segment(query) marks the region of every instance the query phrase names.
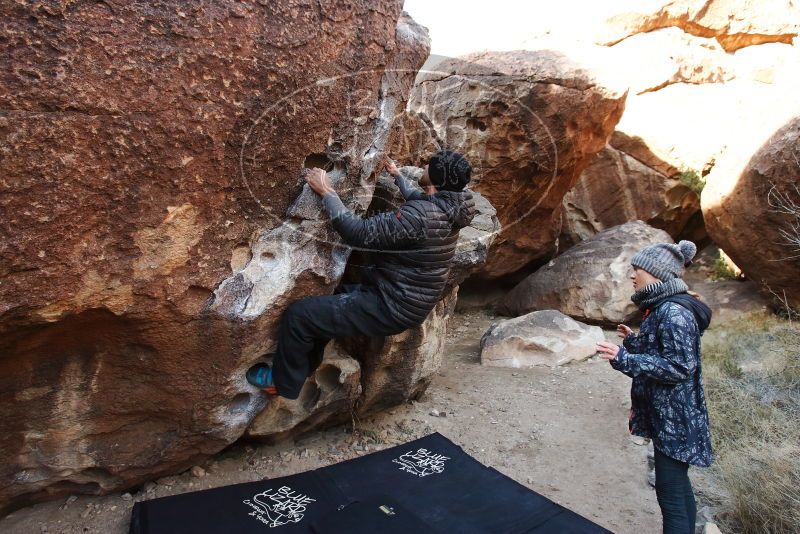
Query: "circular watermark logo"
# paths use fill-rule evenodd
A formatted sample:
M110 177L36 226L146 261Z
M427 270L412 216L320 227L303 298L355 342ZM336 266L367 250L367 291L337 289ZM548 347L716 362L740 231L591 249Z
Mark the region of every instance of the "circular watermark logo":
M251 199L278 225L293 221L292 230L332 246L343 245L335 233L320 230L320 224L301 224L305 221L327 221L330 216L347 217L351 226L360 225L357 238L344 239L353 250L403 253L414 238L403 224L380 224L402 215L402 206L410 194L414 198L434 193L424 166L438 151L449 150L463 155L472 168L472 179L466 188L482 190L489 203L496 199L504 215L503 230L522 222L539 204L526 193L529 187L538 187L541 199L556 180L558 157L555 138L533 107L531 82L462 60L444 59L434 68L417 71L406 69L367 70L321 77L282 96L262 109L244 132L238 156L238 173ZM265 145L280 147L282 119L302 105L327 98L314 99L314 92L329 94L339 90L345 98L340 117L326 146L308 154L295 170L297 195L288 205L257 194L253 183L262 178L254 170L253 153ZM320 196L304 180L312 167L325 170L324 180L351 209L327 214ZM501 228L488 226L483 218L480 233L465 238L476 243L460 243L458 247L467 249L492 239ZM402 188L385 170L390 157L401 170ZM359 88L358 77L381 81L378 90ZM457 217L459 195L448 195L449 216ZM495 215L488 203L479 204L477 218Z

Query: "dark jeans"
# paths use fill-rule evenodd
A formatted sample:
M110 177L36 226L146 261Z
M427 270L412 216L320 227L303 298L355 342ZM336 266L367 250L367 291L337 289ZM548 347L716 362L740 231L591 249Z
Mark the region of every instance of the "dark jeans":
M657 499L662 513L664 534L694 534L695 530L696 510L696 504L688 472L689 464L674 459L655 449L655 470Z
M406 329L390 317L387 309L376 287L358 284L338 286L334 295L304 298L294 302L284 311L278 335L278 345L273 361L273 380L279 394L288 399L296 399L299 395L306 378L314 372L321 363L325 346L332 338L362 335L367 336L385 336L397 334Z

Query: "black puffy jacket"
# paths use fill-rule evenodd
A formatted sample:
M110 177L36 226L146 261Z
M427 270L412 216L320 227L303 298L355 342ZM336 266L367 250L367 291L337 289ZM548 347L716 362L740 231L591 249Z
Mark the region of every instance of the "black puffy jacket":
M374 252L375 264L364 273L371 282L377 285L393 319L406 328L422 323L441 297L446 284L460 229L470 224L475 213L475 205L470 191L466 190L460 192L440 191L430 196L411 186L402 177L398 177L397 182L406 201L399 209L366 218L356 216L344 206L336 193L329 193L322 199L334 227L346 243L352 247Z

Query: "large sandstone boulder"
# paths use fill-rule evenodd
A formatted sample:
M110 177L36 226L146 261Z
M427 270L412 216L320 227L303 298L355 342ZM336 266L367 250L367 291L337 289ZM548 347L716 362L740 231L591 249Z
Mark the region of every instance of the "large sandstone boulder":
M678 28L670 27L633 35L617 44L610 49L613 53L614 59L620 66L619 74L623 76L630 88L631 93L635 95L659 90L669 85L680 83L690 84L723 83L735 77L734 65L731 57L715 40L691 35Z
M697 234L702 232L702 220L699 194L682 182L676 169L669 169L668 163L659 161L654 157L638 159L631 152L641 158L641 154L649 151L641 140L628 138L619 132L613 136L610 144L595 156L576 184L564 197L564 218L560 245L562 249L590 237L607 228L635 220L641 220L654 227L663 229L675 239L685 236L697 240ZM625 139L621 145L625 150L614 145L616 139ZM665 168L669 174L662 173L658 168Z
M553 367L574 361L582 361L597 353L597 343L606 339L600 327L582 324L555 310L543 310L529 313L519 317L500 321L491 325L481 339L481 365L518 368L545 365Z
M0 436L0 510L64 493L98 493L137 485L147 479L186 468L238 439L264 406L264 396L245 383L243 370L273 346L276 326L285 306L300 296L328 293L338 282L348 257L299 177L303 166L327 165L346 203L361 212L369 206L378 161L429 45L426 31L401 14L401 0L334 2L166 1L158 3L4 3L1 8L3 35L0 128L2 132L0 248L0 412L3 421ZM323 391L328 406L355 390L353 366L341 365L338 392ZM272 429L280 434L308 419L301 409ZM320 369L318 381L334 387L333 369Z
M732 152L713 170L702 196L702 208L708 231L714 241L748 277L793 307L800 306L800 192L798 177L800 173L800 116L778 130L756 151Z
M554 309L581 321L598 324L614 324L629 321L637 315L637 309L630 299L633 289L629 276L631 272L630 260L637 251L651 244L673 241L666 232L651 227L640 221L634 221L602 231L593 237L574 246L523 280L506 295L498 306L498 311L508 315L517 316L538 310Z
M687 280L691 291L697 294L713 311L712 321L708 329L714 329L740 321L745 317L760 314L765 315L770 313L771 299L764 295L759 286L750 280L718 280L692 281Z
M667 27L677 27L692 35L716 39L725 50L730 52L744 47L766 43L790 43L800 32L800 6L791 0L678 0L672 1L651 0L636 3L636 11L614 15L606 21L605 34L597 39L605 44L612 44L638 33L644 33Z
M485 196L496 209L502 227L480 276L491 278L514 272L529 263L553 253L560 230L561 201L596 152L603 148L623 110L625 93L613 87L613 82L591 64L574 61L563 54L551 50L479 53L440 62L434 71L421 76L409 100L409 118L405 119L405 140L392 150L398 158L410 157L418 164L422 154L428 157L435 146L465 153L474 168L472 188Z
M726 151L739 150L741 139L747 139L750 146L760 142L800 111L800 104L794 96L800 91L800 48L792 45L800 27L800 6L787 0L760 2L749 0L684 0L667 2L658 0L632 3L626 13L620 4L609 8L618 12L596 27L608 30L606 36L600 39L619 66L619 78L631 88L624 113L616 131L641 140L655 157L680 170L707 174Z

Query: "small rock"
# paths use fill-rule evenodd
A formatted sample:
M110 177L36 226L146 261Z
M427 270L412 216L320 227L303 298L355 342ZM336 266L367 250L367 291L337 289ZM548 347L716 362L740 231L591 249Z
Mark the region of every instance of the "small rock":
M191 473L193 477L199 478L203 477L206 475L206 471L200 466L195 466L191 468Z
M122 500L126 501L130 501L132 500L132 496L131 494L126 492L127 493L125 493L121 495Z
M155 489L157 485L154 482L150 481L146 482L143 488L144 492L147 493L151 493L156 490Z
M707 522L704 526L703 533L706 534L721 534L721 532L719 528L716 524L711 522Z
M645 445L648 443L648 439L638 436L634 435L630 435L629 438L631 442L635 444L640 446Z
M60 508L62 510L66 510L70 504L71 504L77 500L77 496L73 495L72 495L67 498L65 502Z
M703 506L698 510L696 518L696 524L700 525L704 525L707 523L714 523L714 514L712 509L708 506Z
M434 409L435 410L431 410L430 415L436 417L446 417L447 415L445 411L441 411Z

